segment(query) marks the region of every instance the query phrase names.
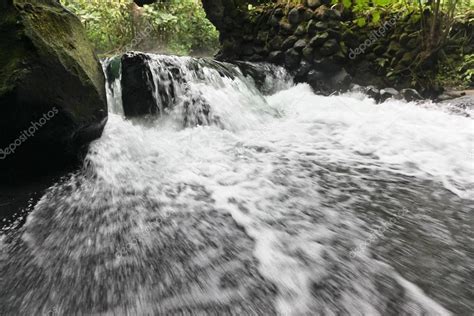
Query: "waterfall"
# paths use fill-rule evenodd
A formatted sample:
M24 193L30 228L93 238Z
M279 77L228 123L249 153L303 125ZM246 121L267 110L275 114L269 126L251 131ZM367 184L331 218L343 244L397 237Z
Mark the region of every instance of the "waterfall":
M263 96L272 94L292 86L292 78L282 67L266 64L239 63L240 66L221 62L206 58L179 57L162 55L148 54L144 67L148 68L152 76L151 88L156 109L149 114L156 113L160 116L173 116L177 124L185 126L210 125L219 125L225 128L234 129L243 128L258 118L249 113L249 108L255 113L274 115ZM107 78L107 94L110 111L115 114L123 115L122 91L121 80L122 72L114 77L110 74L116 65L117 57L104 60L103 64ZM261 74L257 84L251 74ZM247 74L245 76L240 67Z
M474 308L470 291L472 261L474 169L471 159L474 137L473 118L432 102L409 103L391 99L379 105L359 91L330 96L317 96L307 84L294 84L284 69L264 64L239 63L229 64L211 60L150 54L145 57L144 90L132 96L123 94L125 74L115 59L104 60L110 115L103 137L92 144L83 168L52 186L34 207L24 226L0 240L0 315L68 314L121 315L219 314L294 315L436 315L467 314ZM127 116L127 106L142 106L132 100L146 93L151 101L143 115Z

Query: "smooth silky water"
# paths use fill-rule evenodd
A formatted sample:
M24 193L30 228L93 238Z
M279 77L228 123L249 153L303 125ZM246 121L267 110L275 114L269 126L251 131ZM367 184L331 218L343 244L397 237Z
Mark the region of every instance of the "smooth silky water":
M245 78L237 67L212 61L153 55L149 64L157 81L155 96L162 115L133 120L124 119L119 80L108 85L110 117L102 138L92 144L83 170L68 176L47 190L22 226L3 234L0 240L0 315L172 315L216 314L275 315L471 315L473 310L474 208L473 120L469 112L453 113L449 107L428 103L417 104L391 100L379 105L358 91L330 97L315 95L307 84L294 85L283 69L267 65L258 66L269 75L259 91L251 78ZM164 108L162 101L173 85L173 107ZM209 108L205 115L200 107L203 103Z

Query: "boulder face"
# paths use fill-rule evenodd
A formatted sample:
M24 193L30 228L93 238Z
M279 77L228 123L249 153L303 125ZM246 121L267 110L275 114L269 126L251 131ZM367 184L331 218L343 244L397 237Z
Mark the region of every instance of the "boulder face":
M78 162L87 149L87 145L93 140L100 137L107 120L107 108L103 72L99 61L86 37L82 24L77 17L63 7L55 0L37 0L33 2L24 0L0 0L0 175L8 177L14 175L23 176L38 173L42 173Z
M155 84L151 71L148 65L149 56L145 54L131 52L123 55L121 59L122 67L122 76L121 80L122 92L122 97L124 113L126 117L136 117L151 114L155 114L159 112L159 109L156 103L154 94Z

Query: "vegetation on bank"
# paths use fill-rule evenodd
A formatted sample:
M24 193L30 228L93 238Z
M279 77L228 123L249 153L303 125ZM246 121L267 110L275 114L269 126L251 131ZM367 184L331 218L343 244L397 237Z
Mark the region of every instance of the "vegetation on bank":
M152 51L182 55L212 55L218 50L218 33L214 26L207 20L205 13L199 0L175 0L159 1L153 4L142 7L137 6L132 0L60 0L63 4L80 18L86 29L87 35L95 46L98 53L108 55L130 50Z
M444 86L473 87L474 83L474 49L473 45L474 27L474 2L470 0L280 0L274 1L256 0L254 5L248 5L249 14L265 11L267 6L272 6L276 3L290 7L302 4L307 6L311 3L325 4L341 12L345 18L343 23L347 28L356 32L379 28L389 17L398 16L404 21L409 21L409 24L418 26L408 35L411 37L416 35L417 45L411 49L413 53L410 63L399 69L392 69L386 64L390 63L390 58L380 59L379 63L388 76L396 76L400 72L410 71L413 82L434 81L428 84L440 84ZM399 33L403 34L402 30L395 30Z

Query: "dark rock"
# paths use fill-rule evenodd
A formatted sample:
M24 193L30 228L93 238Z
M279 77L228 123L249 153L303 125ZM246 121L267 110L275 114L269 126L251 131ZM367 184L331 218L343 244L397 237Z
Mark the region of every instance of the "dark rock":
M149 56L141 53L127 53L122 56L122 77L121 81L122 89L122 98L125 117L134 117L158 113L159 109L154 98L155 85L151 71L148 66Z
M304 13L302 13L298 8L295 8L291 9L288 15L288 19L291 24L293 25L297 25L303 21L304 19Z
M338 72L334 73L312 70L308 74L307 79L309 83L316 93L320 93L326 95L328 95L337 91L345 91L349 89L352 79L345 69L340 69Z
M333 20L340 20L341 18L341 12L333 9L329 9L326 13L327 18Z
M286 50L294 46L294 44L298 41L298 37L294 36L290 36L282 43L281 48L282 50Z
M293 48L298 51L302 51L302 49L306 47L307 43L307 41L303 39L300 39L302 40L298 40L294 45Z
M269 33L264 31L259 31L257 37L254 41L254 43L259 44L257 45L262 45L266 43L269 37Z
M368 95L370 97L374 99L377 103L380 102L381 99L380 90L373 86L367 86L367 87L363 89L364 93Z
M302 54L304 58L308 61L312 61L312 60L314 56L314 50L311 46L307 46L302 50Z
M316 34L318 29L317 30L316 23L318 23L313 20L312 20L307 24L307 28L306 30L309 35L313 35Z
M334 39L330 39L326 41L321 48L321 54L325 56L331 55L335 53L339 50L339 46L338 42Z
M305 34L306 34L306 27L305 23L303 23L299 25L294 34L299 37Z
M392 88L387 88L380 90L380 102L383 102L391 98L397 98L399 94L399 93L396 89Z
M248 56L252 55L255 51L254 47L250 44L245 44L242 48L242 53L244 56Z
M285 35L289 35L293 33L294 29L292 25L284 21L281 21L280 24L280 33L284 34Z
M327 57L323 58L314 58L313 63L315 70L319 70L325 72L331 73L335 73L342 69L342 66L336 62L334 60L332 57Z
M275 8L274 15L275 16L276 16L280 18L282 18L284 16L284 12L283 9L279 8L277 8L276 10Z
M400 91L400 95L404 97L403 98L409 102L421 100L423 99L421 95L414 89L404 89Z
M319 0L306 0L306 5L311 8L314 9L320 6L321 5L321 1Z
M329 37L329 35L327 32L323 32L318 34L311 39L309 45L313 47L317 47L322 45L322 44L326 42L326 41Z
M344 91L348 90L349 87L352 80L351 76L347 73L347 71L343 68L338 72L331 77L330 81L331 89L334 91Z
M309 62L302 60L296 72L295 77L296 82L304 82L308 73L311 69L311 65Z
M315 26L316 30L326 30L328 28L328 24L322 21L320 21L316 23Z
M224 26L224 19L228 13L233 12L238 10L234 1L228 0L206 0L201 2L206 13L207 18L210 20L213 25L215 25L218 30L222 30Z
M278 27L280 23L280 18L274 15L274 17L273 15L269 21L270 26L274 27Z
M275 36L270 40L269 45L273 50L278 50L282 48L283 42L283 38L280 36Z
M347 60L346 56L342 51L338 51L333 55L331 57L334 62L338 64L344 64Z
M80 20L58 3L52 1L32 2L25 6L23 2L13 0L2 3L0 15L0 173L2 180L13 175L19 177L44 173L74 164L80 161L90 142L101 135L107 119L107 111L104 74L92 47L87 38Z
M264 61L264 57L258 54L255 54L251 56L246 59L247 60L253 62L259 62Z
M283 52L281 51L274 51L269 54L269 61L276 64L282 64L284 61L285 57Z
M285 65L288 69L293 70L299 65L301 58L299 52L294 49L289 49L285 54Z
M309 21L313 18L314 14L312 10L308 9L306 9L303 14L303 20L307 22L308 21Z
M314 88L315 88L319 87L323 85L323 81L326 79L326 75L323 72L315 70L312 70L308 72L307 79L308 83Z
M330 37L337 40L338 41L340 41L342 37L341 34L342 33L338 30L330 28L326 29L327 33L328 32Z

